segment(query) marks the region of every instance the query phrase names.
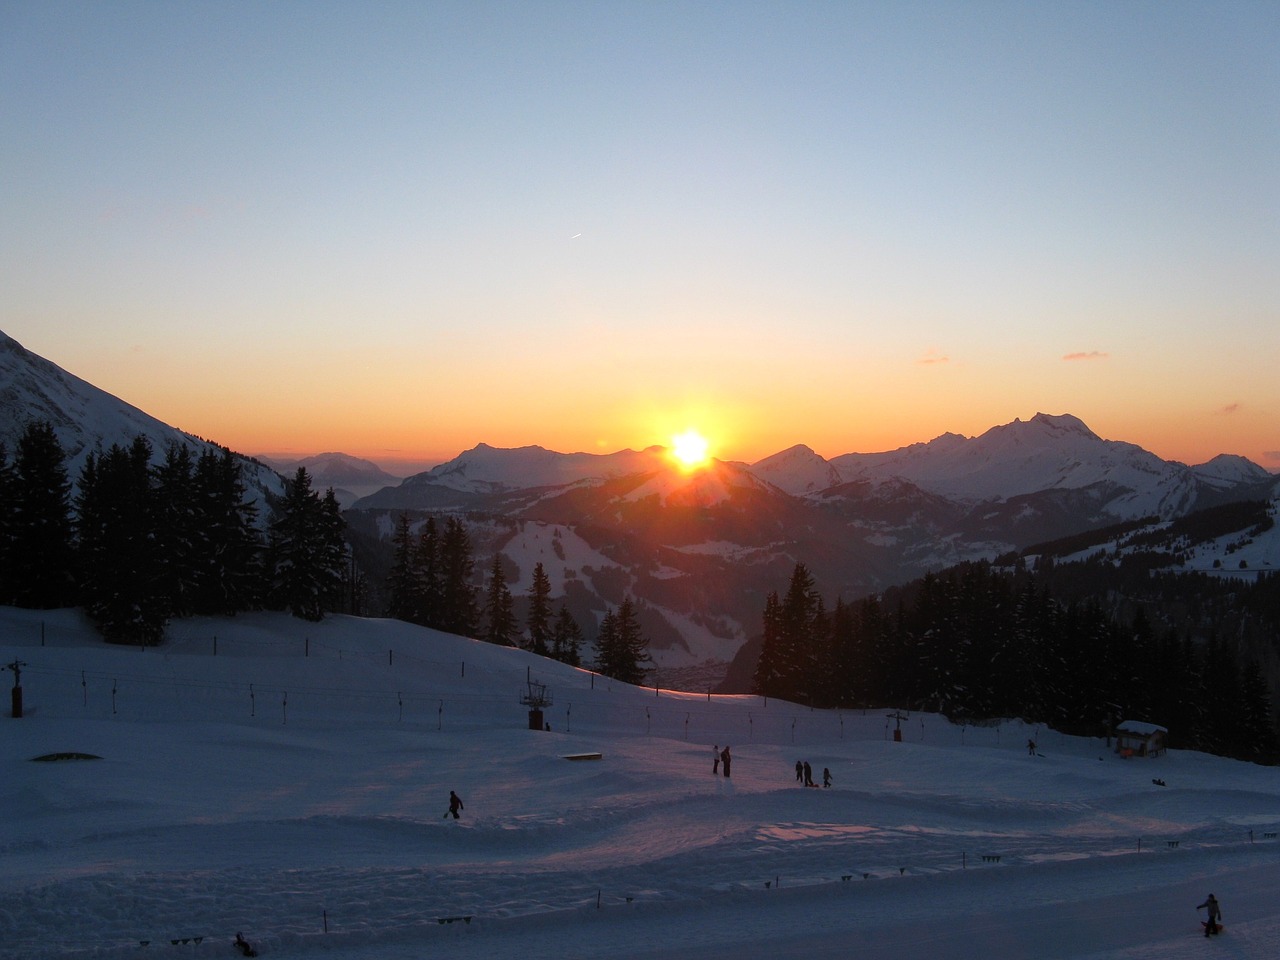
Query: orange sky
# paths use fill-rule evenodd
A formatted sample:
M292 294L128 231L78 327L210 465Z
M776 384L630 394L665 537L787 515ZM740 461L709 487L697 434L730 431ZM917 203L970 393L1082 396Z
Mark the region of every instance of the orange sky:
M970 435L1039 412L1077 415L1103 438L1132 441L1165 458L1197 463L1225 451L1280 470L1280 59L1274 47L1280 16L1273 4L601 4L379 3L314 7L299 2L213 6L121 2L78 7L74 18L56 3L11 6L0 34L0 141L7 145L0 203L0 327L31 350L171 424L248 453L346 452L379 461L439 462L479 443L599 452L661 444L690 426L707 434L716 456L750 462L801 442L825 456L896 448L950 431Z

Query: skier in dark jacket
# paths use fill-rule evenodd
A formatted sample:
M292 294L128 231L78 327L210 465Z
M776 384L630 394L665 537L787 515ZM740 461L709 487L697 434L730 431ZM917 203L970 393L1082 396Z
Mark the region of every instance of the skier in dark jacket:
M1205 927L1205 937L1219 933L1221 929L1221 913L1220 906L1214 894L1210 893L1205 902L1197 906L1197 909L1207 908L1208 912L1208 921Z
M723 769L723 774L725 778L730 778L731 755L730 748L727 744L721 753L721 758Z
M459 811L463 809L463 804L460 798L452 789L450 793L449 808L445 816L452 815L455 820L459 819Z

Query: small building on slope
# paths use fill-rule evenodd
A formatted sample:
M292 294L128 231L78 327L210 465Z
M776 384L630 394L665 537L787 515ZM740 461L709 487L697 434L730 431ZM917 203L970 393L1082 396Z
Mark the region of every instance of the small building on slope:
M1126 720L1120 723L1116 729L1116 752L1125 758L1134 757L1156 757L1165 752L1169 730L1162 726L1144 721Z

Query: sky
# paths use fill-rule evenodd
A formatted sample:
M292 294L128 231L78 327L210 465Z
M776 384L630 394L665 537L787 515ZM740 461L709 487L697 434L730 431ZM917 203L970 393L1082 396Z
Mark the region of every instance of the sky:
M968 435L1039 412L1080 416L1095 432L1189 464L1233 452L1280 471L1280 5L1269 2L646 2L83 2L0 0L0 328L38 354L172 425L249 454L351 453L388 465L437 463L479 443L601 453L664 443L688 428L702 432L716 457L752 462L801 442L825 456L886 450L953 432Z
M1280 847L1275 768L1180 750L1125 761L1101 738L1072 737L1012 719L996 725L954 725L933 714L908 713L900 725L883 711L816 711L779 701L627 687L532 655L393 621L332 616L317 624L267 612L173 623L164 647L145 651L102 643L79 611L0 610L0 660L22 662L23 717L0 716L0 910L3 960L121 960L229 957L237 930L273 960L834 960L1204 960L1205 956L1272 959L1280 949ZM529 674L551 694L546 731L530 731L519 694ZM1220 901L1225 932L1206 944L1199 924L1210 891ZM794 763L808 760L817 784L831 771L831 787L805 788L794 779ZM730 777L712 771L712 747L731 750ZM84 753L100 759L32 762L38 756ZM458 821L444 815L452 789L464 803Z

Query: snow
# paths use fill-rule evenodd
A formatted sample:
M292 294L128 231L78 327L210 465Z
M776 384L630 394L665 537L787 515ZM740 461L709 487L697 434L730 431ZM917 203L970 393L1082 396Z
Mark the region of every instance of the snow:
M896 743L886 712L816 712L781 702L633 688L532 656L391 621L335 617L314 625L272 613L178 622L162 649L113 648L96 641L77 612L0 609L0 661L22 663L25 717L0 721L0 958L229 958L239 929L269 958L524 960L575 958L763 959L767 958L1180 960L1222 950L1229 957L1271 957L1280 949L1280 776L1272 769L1174 749L1158 759L1119 760L1100 739L1073 738L1011 720L997 726L954 726L934 715L910 714ZM528 677L548 685L551 732L529 730L519 698ZM1195 907L1212 890L1222 902L1227 931L1212 945L1202 942ZM797 758L833 772L833 788L803 789L793 781ZM711 776L711 745L732 743L732 780ZM101 759L31 763L31 758L54 752L96 753ZM443 819L450 788L465 801L462 820ZM601 760L569 762L566 755L599 752Z

